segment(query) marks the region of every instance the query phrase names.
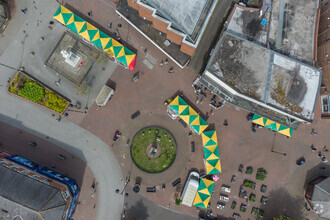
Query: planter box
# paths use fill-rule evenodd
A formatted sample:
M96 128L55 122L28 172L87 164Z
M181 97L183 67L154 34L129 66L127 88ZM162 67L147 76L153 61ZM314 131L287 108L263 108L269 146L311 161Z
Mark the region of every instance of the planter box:
M8 88L8 92L13 95L35 104L37 104L43 107L56 113L63 114L67 108L70 103L69 101L56 93L46 86L39 82L35 79L22 72L18 72L10 83Z

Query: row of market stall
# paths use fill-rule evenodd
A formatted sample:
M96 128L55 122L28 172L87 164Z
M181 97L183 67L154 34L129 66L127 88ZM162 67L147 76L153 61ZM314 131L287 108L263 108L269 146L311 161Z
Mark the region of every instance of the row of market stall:
M179 116L184 122L188 124L192 131L202 136L203 147L204 151L205 161L206 175L211 175L221 173L221 168L219 151L217 139L217 135L215 130L208 131L204 131L208 126L207 122L192 108L179 96L176 96L173 100L168 106L168 111ZM213 190L214 185L214 181L205 178L201 178L199 184L196 194L194 198L193 205L202 208L207 209Z
M135 53L125 47L120 43L95 27L77 15L72 12L64 6L60 5L53 17L57 21L71 30L75 33L82 37L102 50L131 70L133 70L135 65L136 55Z

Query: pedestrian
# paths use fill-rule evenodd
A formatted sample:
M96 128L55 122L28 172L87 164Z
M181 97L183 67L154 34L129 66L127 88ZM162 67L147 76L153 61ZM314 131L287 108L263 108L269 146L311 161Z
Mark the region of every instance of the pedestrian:
M160 66L163 66L164 62L163 64L163 61L161 61Z
M213 115L214 113L212 109L211 108L210 114Z
M169 64L168 63L167 57L165 60L165 65Z
M224 126L228 126L228 123L226 119L225 119L223 124Z
M323 149L323 151L328 152L328 149L326 148L326 144Z
M60 114L56 120L59 122L61 121L61 117Z
M325 170L327 168L325 167L320 167L321 170Z
M111 30L112 27L112 23L109 23L108 26Z
M147 47L144 51L145 55L147 52Z
M27 8L23 9L21 9L21 11L23 14L27 14L26 13Z
M118 189L117 188L115 192L118 193L119 193L120 190Z
M56 166L52 164L51 167L51 169L54 169L55 167Z
M88 11L88 16L90 16L91 18L92 14L92 11L90 11L89 13Z

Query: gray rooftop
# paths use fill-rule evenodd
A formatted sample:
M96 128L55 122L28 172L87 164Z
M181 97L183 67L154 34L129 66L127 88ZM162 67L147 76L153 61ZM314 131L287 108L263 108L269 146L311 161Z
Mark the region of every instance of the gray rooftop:
M47 213L47 211L56 207L60 207L65 207L66 203L61 194L59 190L19 173L9 169L3 166L0 166L0 196L13 202L12 206L23 206L31 209L30 212L43 212ZM63 212L64 208L63 208L61 212L57 212L57 216L53 215L53 218L47 218L50 219L61 219Z
M66 32L61 39L58 44L54 51L49 58L46 63L46 65L73 82L79 85L84 79L88 73L94 61L96 60L100 53L97 49L90 45L85 42L76 35L69 32ZM69 57L65 59L62 54L64 50L69 53L73 53L73 56ZM72 61L77 61L75 68L66 61L68 61L73 64L75 63Z
M254 41L258 42L262 44L266 44L267 37L268 25L262 26L261 24L260 11L255 9L247 9L242 7L238 5L236 5L234 10L233 10L231 19L227 27L227 31L235 34L243 38L246 38L252 41ZM270 13L268 12L262 17L265 18L269 23L269 17Z
M312 67L275 52L252 42L229 33L225 32L218 43L206 69L206 74L210 74L227 84L231 88L235 90L239 93L281 110L306 119L312 120L318 90L321 78L321 71Z
M212 2L212 0L187 0L183 1L173 0L145 0L148 4L157 9L157 13L161 16L166 18L173 22L175 27L192 37L195 33L199 31L199 28L203 22L203 19L208 11L208 7Z
M270 45L283 53L292 57L311 63L314 59L314 38L318 5L319 5L319 0L272 0L272 10L270 31L269 38Z
M313 193L311 202L312 202L314 209L314 210L318 211L318 212L322 218L330 219L330 177L328 177L328 178L319 183L320 184L315 185Z

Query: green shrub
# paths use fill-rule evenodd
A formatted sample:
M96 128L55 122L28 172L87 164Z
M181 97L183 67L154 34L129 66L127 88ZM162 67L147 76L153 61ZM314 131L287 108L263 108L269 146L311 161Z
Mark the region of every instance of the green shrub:
M35 82L26 82L24 85L24 87L18 91L18 95L19 95L34 102L39 103L44 99L45 95L45 91L44 87L41 86Z
M49 91L46 91L46 99L45 106L57 112L62 113L65 109L68 103L68 102L57 95Z
M253 168L251 167L247 167L246 174L252 174L253 172Z
M261 168L260 167L257 171L256 178L257 180L261 180L262 181L266 178L267 172L265 169Z

